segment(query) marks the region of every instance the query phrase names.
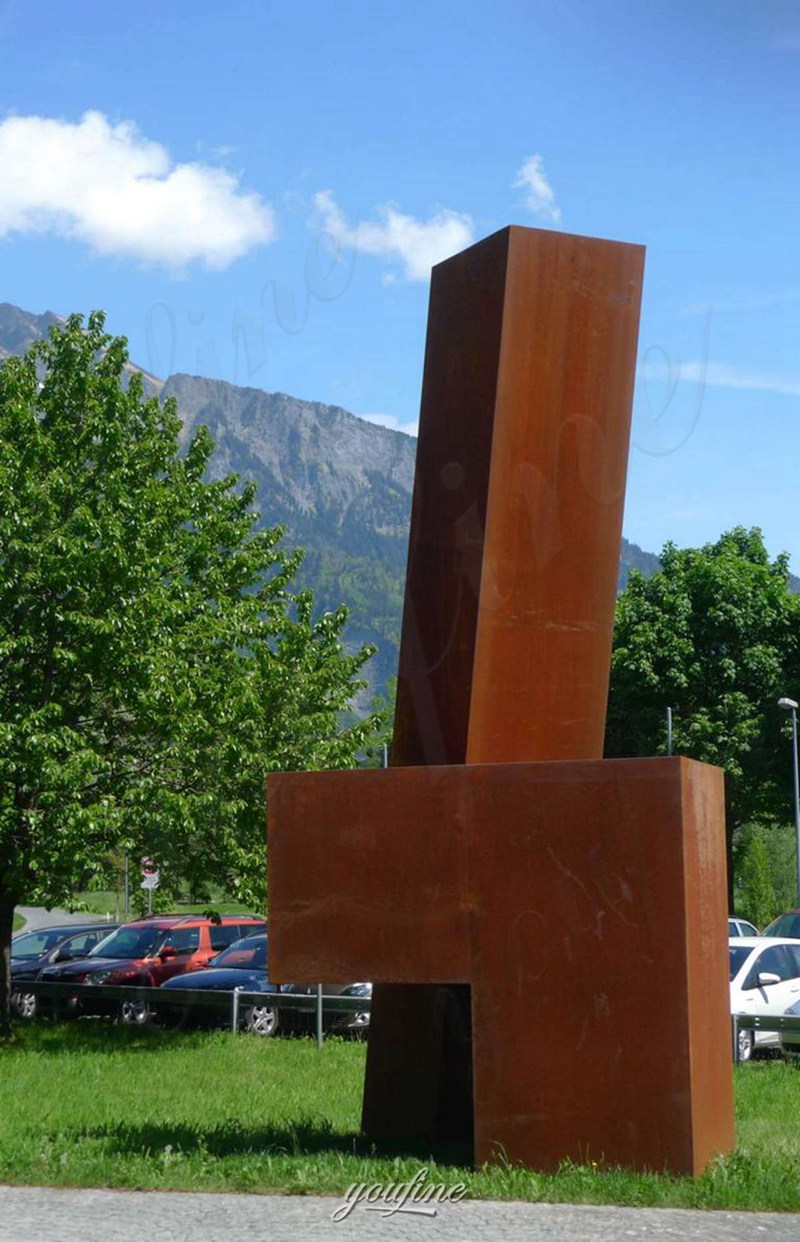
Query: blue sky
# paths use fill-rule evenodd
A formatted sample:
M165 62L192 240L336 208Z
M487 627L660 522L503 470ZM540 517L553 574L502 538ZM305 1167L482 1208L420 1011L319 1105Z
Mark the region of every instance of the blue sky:
M771 551L788 550L800 568L800 7L792 3L530 3L466 4L335 0L327 4L141 2L131 6L0 0L0 298L37 312L106 309L110 330L128 335L133 359L161 376L179 369L331 403L408 428L417 418L430 263L511 221L644 243L648 250L626 525L627 536L652 551L670 537L682 544L704 542L735 523L762 525Z

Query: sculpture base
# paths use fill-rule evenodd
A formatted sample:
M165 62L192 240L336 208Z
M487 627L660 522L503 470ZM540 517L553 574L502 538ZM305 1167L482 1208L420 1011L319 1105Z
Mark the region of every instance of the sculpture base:
M734 1140L728 985L723 782L720 770L677 759L478 765L275 775L269 779L271 975L279 980L370 979L378 983L470 984L475 1163L500 1159L547 1171L566 1159L698 1175L715 1154L729 1150ZM445 1016L430 989L417 1015L393 987L377 999L368 1054L365 1126L371 1135L429 1142L445 1135L449 1098L455 1138L465 1131L451 1087L457 1078Z

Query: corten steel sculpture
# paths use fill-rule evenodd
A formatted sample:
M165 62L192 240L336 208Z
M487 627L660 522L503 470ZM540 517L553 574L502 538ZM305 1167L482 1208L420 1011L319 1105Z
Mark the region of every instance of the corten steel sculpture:
M642 248L544 231L509 227L433 270L398 689L392 770L283 774L269 777L270 969L278 979L362 978L375 980L363 1117L364 1131L377 1139L469 1141L478 1164L498 1154L540 1169L587 1158L694 1174L734 1141L728 1007L723 789L720 771L682 759L601 760L643 264Z

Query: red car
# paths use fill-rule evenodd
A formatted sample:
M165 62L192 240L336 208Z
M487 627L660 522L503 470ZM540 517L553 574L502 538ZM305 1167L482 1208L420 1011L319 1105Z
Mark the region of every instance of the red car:
M238 939L266 930L265 921L254 916L226 915L216 922L200 915L161 915L125 924L99 942L86 958L46 968L39 977L47 981L103 985L156 987L173 976L204 965L208 959ZM141 1025L150 1019L150 1006L144 1001L104 1002L99 994L96 1003L87 1004L85 997L81 998L81 1012L101 1013L118 1012L123 1022Z

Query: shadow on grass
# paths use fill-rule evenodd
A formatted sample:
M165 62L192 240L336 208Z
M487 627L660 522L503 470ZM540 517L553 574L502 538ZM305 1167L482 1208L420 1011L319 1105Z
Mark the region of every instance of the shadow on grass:
M232 1156L261 1155L302 1157L324 1154L344 1155L367 1159L413 1158L421 1163L468 1168L472 1166L472 1155L468 1148L454 1144L440 1145L394 1142L377 1142L355 1132L337 1133L328 1122L298 1120L298 1122L257 1128L243 1126L233 1121L206 1128L188 1125L155 1123L133 1124L122 1121L75 1131L74 1138L79 1141L101 1140L108 1153L120 1157L168 1150L189 1156L200 1153L219 1159Z

